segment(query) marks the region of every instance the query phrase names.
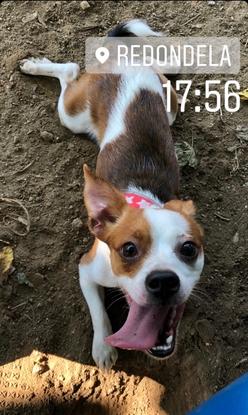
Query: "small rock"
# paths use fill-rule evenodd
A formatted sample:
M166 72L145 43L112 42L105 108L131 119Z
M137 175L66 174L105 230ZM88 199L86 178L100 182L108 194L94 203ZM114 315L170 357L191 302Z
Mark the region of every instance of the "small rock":
M40 134L41 138L46 142L53 142L53 134L47 131L41 131Z
M233 243L237 244L239 241L239 232L237 231L234 235L232 240L233 242Z
M75 229L80 229L82 226L82 222L79 218L75 218L72 222L72 228Z
M86 10L86 9L90 8L90 3L89 5L88 1L84 0L85 1L81 1L80 6L82 10Z
M15 277L17 281L20 285L26 285L31 288L35 287L33 285L28 279L25 273L23 272L17 272L17 275L16 273ZM31 301L31 298L28 300Z
M49 368L47 364L45 364L35 363L32 370L32 373L37 375L41 374L45 372L50 369Z
M208 3L208 5L212 6L216 4L216 1L214 0L209 0Z
M203 24L199 23L196 24L191 27L198 29L202 28Z
M37 19L38 15L38 13L36 12L32 13L30 13L23 17L22 20L22 21L24 24L29 23L36 19Z
M14 144L18 144L20 141L18 136L16 135L15 134L13 140Z

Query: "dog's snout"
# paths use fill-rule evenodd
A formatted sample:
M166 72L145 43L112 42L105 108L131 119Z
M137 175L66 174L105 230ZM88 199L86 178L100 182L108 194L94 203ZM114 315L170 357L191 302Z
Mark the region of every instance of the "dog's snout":
M180 285L180 281L178 276L174 272L170 271L153 271L147 276L146 281L146 287L148 292L155 297L161 301L164 302L168 300L175 294L179 291Z

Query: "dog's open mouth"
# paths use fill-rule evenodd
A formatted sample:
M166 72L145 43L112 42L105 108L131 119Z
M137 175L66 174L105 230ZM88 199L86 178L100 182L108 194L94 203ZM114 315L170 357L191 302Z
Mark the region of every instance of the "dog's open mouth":
M129 299L129 310L127 318L123 326L115 333L105 339L106 343L114 347L125 349L130 349L146 351L149 354L157 358L165 358L172 354L174 350L176 342L177 328L183 314L185 304L174 306L159 306L155 305L141 306L134 301Z
M174 351L176 343L177 329L183 314L185 306L183 303L182 305L170 307L166 316L165 317L164 324L163 328L159 332L156 346L153 347L147 350L147 353L154 357L162 359L167 357L171 355Z

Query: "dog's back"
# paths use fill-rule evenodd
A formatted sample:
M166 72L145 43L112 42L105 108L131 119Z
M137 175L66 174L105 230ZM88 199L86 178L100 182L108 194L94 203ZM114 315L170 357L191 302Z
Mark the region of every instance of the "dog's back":
M97 175L110 182L120 189L127 189L130 185L152 191L159 199L165 202L178 194L178 167L166 112L163 100L163 88L156 73L146 70L146 71L121 75L118 81L117 95L109 108L110 111L104 135L100 144L101 149L97 162Z

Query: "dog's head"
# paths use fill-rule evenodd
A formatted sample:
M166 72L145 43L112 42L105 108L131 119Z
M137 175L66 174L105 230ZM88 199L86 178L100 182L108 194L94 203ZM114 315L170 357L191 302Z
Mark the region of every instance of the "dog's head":
M122 348L145 350L155 357L162 358L169 356L173 351L175 346L177 327L183 313L184 306L200 276L204 264L203 243L203 233L201 228L194 219L195 209L192 201L172 200L165 204L163 208L157 209L152 208L138 209L129 206L121 192L108 183L96 177L85 166L85 186L84 195L89 217L89 225L92 232L97 238L105 242L109 246L112 270L118 282L117 284L124 292L130 308L127 320L123 327L116 333L108 337L106 341L111 345Z

